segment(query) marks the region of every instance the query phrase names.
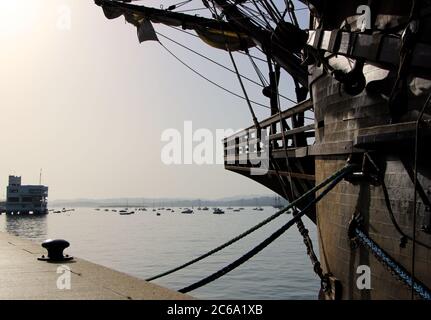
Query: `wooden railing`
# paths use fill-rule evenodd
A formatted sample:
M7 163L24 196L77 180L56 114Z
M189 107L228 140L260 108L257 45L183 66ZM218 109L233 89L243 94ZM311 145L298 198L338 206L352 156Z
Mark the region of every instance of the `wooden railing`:
M269 153L273 158L294 157L304 157L307 153L307 147L314 138L314 122L306 124L304 113L313 109L313 104L311 100L307 100L278 114L276 114L260 122L258 131L255 126L251 126L224 139L224 157L226 166L251 166L259 160L264 158L269 159Z

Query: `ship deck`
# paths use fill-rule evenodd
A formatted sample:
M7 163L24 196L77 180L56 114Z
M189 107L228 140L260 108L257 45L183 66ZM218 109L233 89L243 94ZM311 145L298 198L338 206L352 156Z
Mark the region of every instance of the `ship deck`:
M73 261L57 263L49 263L36 259L47 252L39 244L0 232L0 299L21 300L40 300L80 300L84 299L95 300L166 300L173 299L177 300L192 299L192 297L148 282L108 268L75 257ZM57 282L62 273L57 273L57 269L63 265L70 267L70 289L58 289Z

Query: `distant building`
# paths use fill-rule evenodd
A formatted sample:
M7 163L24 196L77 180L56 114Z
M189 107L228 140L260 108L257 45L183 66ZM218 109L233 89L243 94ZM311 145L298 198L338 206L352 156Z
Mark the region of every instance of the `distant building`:
M48 187L41 185L21 185L21 177L15 176L9 176L9 184L7 187L7 197L5 206L5 210L7 214L16 213L20 213L47 214L47 207Z

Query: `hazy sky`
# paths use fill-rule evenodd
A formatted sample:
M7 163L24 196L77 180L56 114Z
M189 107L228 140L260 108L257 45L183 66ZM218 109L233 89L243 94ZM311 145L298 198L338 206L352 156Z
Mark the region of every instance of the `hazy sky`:
M137 197L191 197L214 198L234 195L257 194L270 194L270 190L240 175L224 170L223 165L164 165L161 160L161 150L165 143L161 141L161 133L170 127L182 131L184 121L192 121L194 129L205 128L212 130L227 128L237 129L251 125L252 121L245 102L224 92L199 78L176 61L156 42L138 43L135 27L124 23L124 18L108 21L92 0L32 0L8 1L0 0L0 91L1 127L0 142L2 154L0 165L0 186L3 198L9 174L22 175L24 184L37 184L39 179L39 169L43 168L43 183L49 186L49 199L82 198ZM165 40L165 44L188 63L212 79L237 92L241 92L235 76ZM231 67L230 61L224 51L210 48L197 39L160 25L154 25L157 30ZM257 79L246 59L236 54L241 71ZM250 96L265 103L258 86L249 86ZM268 116L269 110L255 107L256 114L262 119ZM64 14L70 11L71 27L64 29ZM283 93L294 98L293 90L286 84ZM189 8L202 7L201 2L197 0ZM144 1L144 3L159 5L161 1Z

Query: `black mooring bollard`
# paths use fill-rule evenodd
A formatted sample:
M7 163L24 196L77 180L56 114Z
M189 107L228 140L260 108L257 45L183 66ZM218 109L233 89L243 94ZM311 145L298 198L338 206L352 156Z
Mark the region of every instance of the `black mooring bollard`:
M68 255L63 255L63 250L70 246L70 243L67 241L62 239L58 239L52 240L53 239L49 239L44 241L41 245L43 247L48 250L48 254L46 258L45 255L43 255L37 259L41 261L54 262L60 262L69 261L73 259L74 258Z

